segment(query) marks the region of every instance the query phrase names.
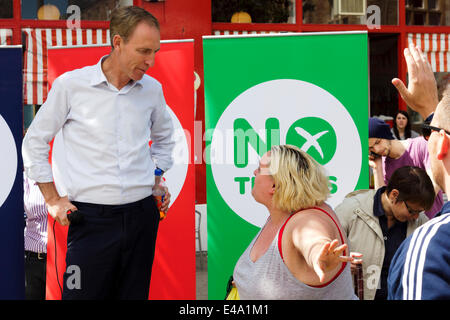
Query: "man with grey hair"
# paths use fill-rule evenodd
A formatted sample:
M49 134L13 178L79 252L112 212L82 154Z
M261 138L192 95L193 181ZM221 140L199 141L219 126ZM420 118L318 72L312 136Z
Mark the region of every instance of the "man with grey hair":
M439 215L418 229L402 243L393 259L389 272L388 283L388 298L395 300L399 299L408 300L437 300L450 299L450 231L450 202L446 202ZM431 168L434 180L448 195L450 191L450 90L446 91L437 107L433 107L437 90L432 72L428 62L419 49L411 47L405 52L410 78L410 83L414 83L415 88L410 86L401 95L409 97L410 106L423 115L431 114L434 110L434 115L430 125L424 126L431 131L428 141L428 146L431 162Z
M160 34L158 22L150 13L139 7L120 7L112 13L110 28L112 49L110 54L101 58L97 64L68 72L56 78L46 101L38 112L25 137L23 144L23 156L26 175L37 182L46 202L50 214L60 225L69 225L66 261L67 270L64 276L62 299L147 299L159 220L159 213L151 190L155 180L154 171L157 166L164 171L172 167L173 128L160 83L144 73L155 64L155 54L160 50ZM61 128L67 165L65 173L67 196L60 195L54 185L51 167L48 162L49 142ZM79 286L68 285L69 268L75 266L80 272ZM76 224L69 221L68 214L77 210L83 215L84 221ZM167 211L170 200L168 193L161 210ZM150 138L153 143L149 149Z

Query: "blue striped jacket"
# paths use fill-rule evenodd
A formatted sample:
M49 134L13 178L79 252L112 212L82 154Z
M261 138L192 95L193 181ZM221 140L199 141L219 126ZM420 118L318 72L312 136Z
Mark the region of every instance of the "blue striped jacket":
M432 219L428 222L420 227L403 242L397 251L391 263L388 279L388 300L437 300L450 299L450 202L447 202L442 209L443 214Z

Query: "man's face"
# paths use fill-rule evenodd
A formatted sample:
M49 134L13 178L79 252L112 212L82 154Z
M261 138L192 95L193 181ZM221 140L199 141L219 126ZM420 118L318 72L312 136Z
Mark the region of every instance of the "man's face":
M378 138L369 138L369 151L374 153L380 156L385 156L385 157L389 156L391 145L391 144L390 140Z
M436 183L444 191L444 172L441 161L437 157L437 143L438 133L432 130L428 140L428 149L430 160L431 167L433 178ZM436 112L430 125L437 127L439 127L439 114Z
M141 21L136 27L128 39L126 43L121 38L120 45L119 63L121 71L134 81L140 80L149 68L153 66L155 62L155 54L160 50L160 33L157 28Z

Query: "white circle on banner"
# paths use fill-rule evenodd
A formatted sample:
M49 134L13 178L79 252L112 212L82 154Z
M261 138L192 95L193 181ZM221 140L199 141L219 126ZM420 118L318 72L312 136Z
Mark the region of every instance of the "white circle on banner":
M167 105L168 110L171 117L174 129L173 140L175 141L175 145L172 154L173 159L174 163L171 169L164 173L164 177L169 191L171 195L171 202L169 207L175 202L180 193L185 181L187 175L189 160L190 152L186 135L186 133L181 124L178 118L171 108Z
M0 186L0 207L1 207L9 195L13 187L16 176L18 164L17 150L13 135L7 123L0 114L0 150L2 150L2 156L0 159L0 175L1 179Z
M211 140L209 159L216 187L224 200L233 211L247 222L259 227L265 223L268 213L266 208L254 200L251 194L253 172L258 166L260 156L255 149L256 141L264 148L269 136L265 129L272 129L271 134L272 144L288 144L295 144L324 165L334 189L327 203L334 207L342 201L346 194L354 190L359 177L362 158L360 137L356 126L346 108L329 92L313 84L299 80L281 79L261 83L248 89L235 98L225 110L218 121ZM235 128L240 128L255 139L250 143L251 137L244 143L235 142L244 140L235 139ZM242 153L235 150L247 150Z

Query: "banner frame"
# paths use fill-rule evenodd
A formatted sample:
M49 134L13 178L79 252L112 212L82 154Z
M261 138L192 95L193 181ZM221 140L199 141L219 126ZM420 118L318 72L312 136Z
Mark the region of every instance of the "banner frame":
M192 283L187 284L179 290L175 290L172 297L167 297L165 290L161 290L161 295L157 297L154 297L155 292L155 288L162 289L160 285L154 288L150 285L150 294L149 298L156 299L174 299L178 300L183 299L189 299L189 296L195 297L195 239L194 228L192 228L192 232L189 233L189 238L193 239L192 244L193 264L188 266L187 271L188 275L191 275L191 268L193 277L188 279L187 281ZM67 47L68 46L56 46L48 48L48 50L57 49L61 50L80 49L93 49L97 48L106 51L110 44L89 44L87 45L79 45ZM189 150L188 168L187 168L185 184L188 179L192 178L192 183L195 183L194 170L192 159L194 153L192 141L189 141L189 137L186 137ZM169 45L178 43L181 44L185 43L188 46L192 46L192 55L194 50L194 39L182 39L180 40L161 40L160 43ZM195 197L193 197L192 208L192 217L185 217L184 219L192 220L192 224L195 224L195 219L194 215L195 207ZM156 264L156 257L153 266L153 274L155 272L155 266L161 269L161 263ZM194 89L192 85L192 107L194 105ZM162 226L159 227L158 234L159 239ZM158 78L153 75L146 73L147 74L159 81ZM158 245L159 241L157 239L157 248L155 248L155 255L158 249ZM49 299L49 293L47 287L47 299ZM167 274L175 275L168 270ZM166 89L164 93L166 97L166 104L167 102ZM180 116L173 110L173 111L178 118ZM165 230L170 227L164 226ZM171 206L176 203L172 201ZM192 115L195 112L192 109ZM153 282L153 275L152 273L152 284ZM181 125L183 122L180 118ZM195 120L193 116L191 120ZM186 197L190 197L189 193ZM170 211L168 216L170 219ZM181 188L184 189L185 185ZM110 54L108 52L104 54ZM191 97L189 94L189 100ZM149 70L150 73L153 71Z
M347 50L339 50L340 56L351 51L358 53L357 65L362 67L363 73L359 73L358 80L362 80L364 96L358 98L361 110L366 109L363 113L368 113L370 109L370 76L368 62L368 50L367 31L351 31L347 32L328 32L249 34L238 34L203 36L203 43L205 71L205 96L209 96L209 101L205 101L205 130L216 130L220 120L228 107L233 104L240 95L264 82L268 83L273 80L298 80L310 83L327 91L339 101L347 110L352 121L356 124L356 120L362 116L354 117L354 115L360 113L347 108L348 101L341 100L341 95L335 93L340 91L342 86L321 86L327 81L335 80L336 75L327 80L323 77L317 81L324 67L319 68L319 72L307 74L302 70L301 78L294 70L292 66L287 67L283 65L280 77L276 76L279 66L277 62L283 54L279 52L287 52L291 61L296 50L281 44L285 42L291 44L296 41L292 37L302 38L306 43L314 42L314 45L324 41L323 45L314 46L314 50L326 50L320 52L330 52L329 50L336 47L335 39L331 42L327 42L327 38L348 38L345 43L352 43ZM235 253L240 250L244 251L260 227L248 223L248 228L237 229L237 223L244 220L229 204L220 193L214 174L212 165L206 166L208 214L215 211L221 211L222 216L208 216L208 249L211 243L217 245L218 250L210 250L211 260L207 267L212 267L208 279L213 281L208 281L209 299L217 299L220 295L220 291L224 288L229 276L233 271L235 262L241 256ZM261 61L248 60L262 52L264 45L258 45L260 41L267 44L270 40L277 44L276 54L260 54L266 59L270 58L269 66L262 68L263 72L256 72L257 65L261 65ZM258 74L259 80L254 76L250 81L247 77L239 77L239 84L229 85L231 76L222 73L236 73L236 69L238 74ZM229 232L222 230L218 236L218 230L212 242L210 241L213 227L220 224L233 229L233 237ZM355 190L365 188L364 171L361 166L356 182ZM234 252L223 259L225 245L218 243L233 242ZM365 129L355 128L359 133L361 147L364 151L364 142L367 134ZM364 38L363 45L358 45L359 51L350 39L354 38ZM250 183L248 179L252 174L241 173L241 178L246 178L246 193ZM295 62L304 59L309 62L310 55L300 57L297 53ZM262 119L258 119L258 124L263 124L257 129L268 130ZM238 238L242 236L249 240L244 245L240 245ZM214 61L221 61L223 58L227 61L218 67L215 66ZM219 88L228 94L212 95ZM212 144L212 138L206 142L205 148L209 149ZM321 58L328 60L327 67L330 63L330 57L322 54ZM301 36L313 36L317 40L307 40ZM223 52L232 51L225 59ZM240 49L249 51L244 53L237 53ZM297 62L295 66L305 67ZM353 96L346 93L346 99ZM217 208L211 208L211 212L209 207L217 205ZM219 206L223 206L223 210L218 210ZM222 80L217 79L220 73ZM213 41L218 39L224 43ZM234 69L228 70L232 64ZM233 64L238 60L237 67ZM233 215L227 216L228 213L234 213ZM335 74L343 71L339 69ZM227 121L228 128L232 128ZM249 99L245 101L250 104ZM255 233L249 236L250 232ZM232 119L227 116L227 120ZM287 127L283 130L287 132ZM319 36L327 36L325 38ZM240 81L244 78L248 79ZM351 104L355 107L355 103ZM207 109L209 109L209 117Z
M330 32L282 32L278 33L258 34L241 34L219 35L209 35L201 37L203 40L208 39L208 40L213 39L236 38L249 38L258 37L256 38L263 37L280 37L299 36L322 35L335 35L358 34L368 34L368 31L350 31L334 32L328 31Z
M73 45L69 47L67 46L53 46L48 48L47 50L58 49L78 48L100 47L109 47L112 45L108 44L87 44L85 45ZM160 43L179 43L194 42L194 39L181 39L179 40L176 39L172 40L161 40ZM21 47L23 46L19 46L17 47ZM0 48L2 47L1 45Z

